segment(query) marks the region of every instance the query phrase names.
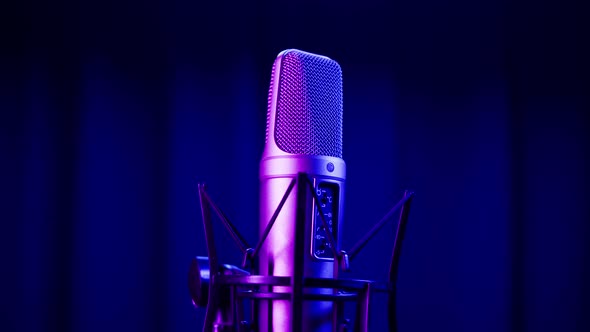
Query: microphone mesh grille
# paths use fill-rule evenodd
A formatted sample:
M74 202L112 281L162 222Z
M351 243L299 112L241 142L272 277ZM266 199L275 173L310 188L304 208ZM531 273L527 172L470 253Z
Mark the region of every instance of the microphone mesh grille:
M295 50L291 50L284 54L281 64L276 112L275 139L277 146L283 151L294 154L331 156L342 158L342 131L343 127L342 76L341 69L337 62L328 58Z
M265 143L267 143L269 134L270 122L271 108L273 93L273 87L275 75L276 63L278 61L274 61L272 68L270 85L268 94L268 98L267 100L268 104L266 123L266 134Z

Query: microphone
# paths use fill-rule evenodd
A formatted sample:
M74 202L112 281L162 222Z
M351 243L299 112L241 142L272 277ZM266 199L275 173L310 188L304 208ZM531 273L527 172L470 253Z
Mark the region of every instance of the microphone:
M337 62L327 57L289 48L280 53L274 61L269 91L265 147L260 164L260 234L267 237L260 251L258 266L259 274L266 276L285 276L295 278L297 266L301 267L304 277L325 278L334 278L334 252L328 237L335 239L336 246L340 246L346 167L342 155L343 109L341 68ZM304 301L300 318L293 316L292 300L276 300L263 302L258 309L258 331L290 331L295 319L301 319L301 331L332 331L333 302L327 301ZM302 172L307 174L314 187L318 201L310 195L305 196L305 225L296 225L298 191L303 187L290 188L294 191L286 200L270 232L264 234L271 219L284 194L292 184L292 179ZM273 291L292 293L294 285L289 286L273 286ZM314 289L305 293L331 294L333 289ZM304 238L296 239L296 227L304 227ZM323 227L318 204L329 229Z
M341 250L342 224L346 167L342 154L342 74L339 64L327 57L292 49L280 53L274 62L269 90L265 147L260 164L260 238L256 246L250 246L227 216L208 194L204 183L199 184L198 191L208 257L196 256L189 270L188 285L194 307L207 308L202 331L287 332L346 332L352 327L351 320L345 317L345 302L355 301L354 331L367 332L369 327L369 307L372 292L388 293L389 332L397 331L395 307L398 269L401 245L414 193L406 190L402 199L349 250ZM388 221L400 209L398 226L392 252L387 281L360 280L340 277L339 271L349 271L349 264ZM219 264L212 221L212 214L216 215L243 255L242 269L232 265Z

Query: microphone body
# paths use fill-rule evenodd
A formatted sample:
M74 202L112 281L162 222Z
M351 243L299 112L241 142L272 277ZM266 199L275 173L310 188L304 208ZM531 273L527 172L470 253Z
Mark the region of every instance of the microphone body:
M311 195L306 195L303 244L295 245L296 212L299 186L294 188L282 209L260 252L258 269L261 275L294 277L295 262L302 263L304 277L334 278L334 259L326 233L330 231L338 247L341 235L346 167L342 154L342 76L340 66L330 58L296 50L287 50L280 53L274 63L269 93L267 121L266 143L260 165L260 233L262 234L292 180L300 172L308 173L320 202L315 201ZM290 300L261 301L259 308L258 331L291 331L293 304ZM301 331L332 331L333 304L329 301L303 301ZM292 286L274 286L273 292L293 292ZM319 204L330 229L322 227L318 206ZM313 291L320 293L332 293L331 289ZM303 252L295 252L295 247L304 248Z

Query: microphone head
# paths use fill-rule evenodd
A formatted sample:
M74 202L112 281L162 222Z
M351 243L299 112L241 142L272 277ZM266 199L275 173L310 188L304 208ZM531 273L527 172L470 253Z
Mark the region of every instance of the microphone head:
M326 156L342 158L343 103L342 98L342 72L338 63L330 58L293 49L289 49L280 53L274 63L269 92L266 135L265 156L270 157L288 154Z

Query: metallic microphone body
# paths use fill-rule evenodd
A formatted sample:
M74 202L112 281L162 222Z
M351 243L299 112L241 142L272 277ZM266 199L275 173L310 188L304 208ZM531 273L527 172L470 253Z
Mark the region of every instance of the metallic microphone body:
M260 252L259 271L260 275L281 276L293 276L295 262L302 262L304 277L332 278L334 271L332 251L325 232L331 232L338 247L340 242L346 167L342 155L342 73L338 63L326 57L295 50L285 50L279 54L273 65L273 72L269 91L266 142L260 166L260 233L262 234L292 180L300 172L308 173L320 202L315 202L311 195L306 195L304 252L295 252L295 226L298 189L294 188L282 209ZM292 331L292 303L288 300L261 301L259 308L258 331ZM328 301L303 301L302 331L332 331L332 303ZM323 229L317 204L320 205L330 229ZM275 286L272 291L289 293L294 290L289 286ZM332 293L331 289L321 290L315 292Z

